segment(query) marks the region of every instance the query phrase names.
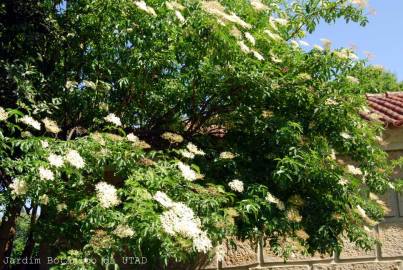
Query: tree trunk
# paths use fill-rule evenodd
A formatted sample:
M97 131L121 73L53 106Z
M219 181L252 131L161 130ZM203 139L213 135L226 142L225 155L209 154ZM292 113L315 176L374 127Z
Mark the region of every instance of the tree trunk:
M11 254L13 239L15 235L16 231L16 220L20 213L22 206L22 202L18 201L14 201L8 208L2 222L0 226L0 270L6 269L6 264L3 262L7 255Z
M28 236L26 242L24 249L21 254L20 258L21 260L25 258L30 259L32 255L33 249L35 245L34 236L33 230L35 225L37 212L38 206L35 205L32 209L30 225ZM24 270L28 269L29 265L25 264L20 264L14 269L19 270Z

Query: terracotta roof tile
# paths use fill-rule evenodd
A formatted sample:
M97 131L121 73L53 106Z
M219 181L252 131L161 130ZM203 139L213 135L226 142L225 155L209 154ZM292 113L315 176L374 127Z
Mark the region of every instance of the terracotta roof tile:
M361 112L360 115L364 118L368 120L378 120L383 122L387 127L390 126L399 127L403 125L403 92L388 92L384 94L366 94L368 105L369 110L365 112Z

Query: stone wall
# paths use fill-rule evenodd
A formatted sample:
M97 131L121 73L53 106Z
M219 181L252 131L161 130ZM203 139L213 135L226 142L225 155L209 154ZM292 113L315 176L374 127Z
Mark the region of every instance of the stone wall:
M240 243L237 250L228 251L225 260L219 266L214 260L204 269L221 269L244 270L254 269L269 270L403 270L403 195L391 190L381 197L391 210L386 215L384 221L375 227L374 236L378 237L381 243L374 247L373 250L366 252L359 249L353 244L346 241L342 254L334 254L331 256L324 256L304 257L298 256L290 258L285 265L282 259L274 256L268 249L263 247L259 249L248 243ZM403 150L389 150L388 152L391 159L395 159L399 157L403 156ZM403 178L403 170L399 170L394 173L393 179Z

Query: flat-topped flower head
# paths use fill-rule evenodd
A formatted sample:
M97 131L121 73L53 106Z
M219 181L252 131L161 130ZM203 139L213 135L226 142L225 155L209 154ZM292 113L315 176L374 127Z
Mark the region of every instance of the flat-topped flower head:
M181 135L170 132L165 132L161 135L161 139L162 138L169 141L169 142L174 143L179 143L183 142L183 137Z
M181 150L180 153L183 157L191 159L193 159L195 156L196 155L191 152L186 150Z
M273 196L269 191L266 195L265 199L269 202L275 204L276 204L276 205L278 209L283 210L285 209L285 206L283 202L274 196Z
M355 175L361 175L363 174L360 168L358 168L352 165L347 165L347 171L352 174Z
M171 208L173 206L173 202L168 196L166 193L159 191L157 191L155 195L154 194L153 199L160 203L163 206L167 208Z
M101 207L106 208L114 207L115 206L119 204L120 204L120 200L118 197L116 188L112 185L109 184L105 182L98 182L95 187L96 191L96 195L98 200L100 203Z
M52 180L54 179L54 175L52 171L43 167L39 167L39 175L42 180Z
M205 154L205 152L201 150L195 145L193 143L189 142L186 147L188 150L190 152L196 155L199 155L204 156Z
M269 7L261 2L260 0L250 0L250 3L253 8L257 11L264 11L269 9Z
M139 9L144 11L149 14L153 16L157 16L157 15L154 9L146 4L144 1L135 1L134 3Z
M52 166L57 167L59 168L63 166L64 162L63 157L59 155L54 154L50 154L47 159Z
M85 164L84 160L76 150L69 150L65 157L66 162L67 162L74 167L75 167L78 169L84 168Z
M120 238L125 238L132 237L134 235L134 231L127 225L123 225L121 224L117 226L113 232L113 234Z
M27 183L23 180L21 180L17 178L16 177L10 185L9 188L11 189L11 193L14 197L16 196L20 196L25 195L28 191L28 187Z
M220 155L220 159L232 159L236 157L236 155L231 152L227 151L223 151L225 152L221 152Z
M198 179L199 178L197 173L193 170L189 167L191 166L185 164L179 161L177 165L181 172L183 177L187 180L192 181L194 181Z
M30 116L26 115L24 116L19 120L23 123L28 126L30 126L35 129L38 130L42 129L41 128L41 126L40 122L37 121Z
M44 123L44 124L46 131L54 134L58 134L61 130L58 126L56 122L48 118L46 118L41 121Z
M104 120L117 126L121 126L122 124L120 118L115 115L114 113L112 113L108 114L105 118L104 116Z
M234 191L241 193L244 191L244 183L241 181L237 179L236 179L232 180L232 181L228 183L228 186Z
M129 133L126 137L128 141L133 142L138 142L139 140L139 138L135 135L133 133Z
M3 107L0 107L0 121L4 121L7 120L8 116L8 114Z

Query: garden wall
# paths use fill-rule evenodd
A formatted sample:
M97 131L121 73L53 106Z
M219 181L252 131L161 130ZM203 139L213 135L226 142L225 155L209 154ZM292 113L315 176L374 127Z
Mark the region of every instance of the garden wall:
M282 259L273 255L268 248L251 247L248 243L240 243L237 250L229 251L222 265L218 265L214 260L204 269L225 269L242 270L247 269L276 270L403 270L403 195L391 190L381 197L391 210L386 213L384 221L375 227L374 235L379 238L381 243L373 247L373 250L366 252L359 249L352 244L346 241L344 251L340 254L334 254L331 256L298 257L291 258L285 265ZM385 149L387 150L391 159L395 159L403 156L403 150L398 150L390 144ZM392 178L403 178L403 170L397 170Z

